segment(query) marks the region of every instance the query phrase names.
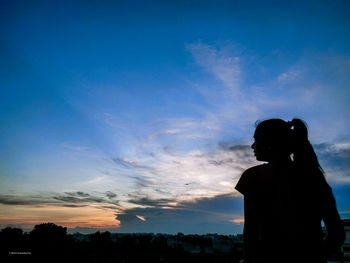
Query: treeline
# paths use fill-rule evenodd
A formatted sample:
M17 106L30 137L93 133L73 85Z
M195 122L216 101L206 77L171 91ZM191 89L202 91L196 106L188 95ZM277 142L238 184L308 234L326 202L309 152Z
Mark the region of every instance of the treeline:
M180 233L176 236L172 236L172 241L169 245L169 236L165 235L141 234L112 234L109 232L98 232L87 235L83 235L67 234L67 228L50 223L43 223L35 226L32 231L28 233L24 233L22 229L9 227L2 229L0 233L1 251L1 258L11 261L22 262L29 260L36 262L116 262L116 263L149 262L228 262L232 263L237 262L242 258L241 250L233 248L225 253L213 250L208 251L207 248L213 248L212 239L198 235L184 235ZM184 248L184 243L199 249L194 254Z

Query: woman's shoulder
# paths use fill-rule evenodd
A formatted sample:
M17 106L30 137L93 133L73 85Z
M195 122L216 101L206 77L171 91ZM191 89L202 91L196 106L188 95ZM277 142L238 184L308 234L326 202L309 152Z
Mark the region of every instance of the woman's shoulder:
M249 192L249 188L250 189L257 183L255 178L259 178L259 175L266 173L266 172L268 168L268 164L262 164L260 165L254 166L244 171L239 180L235 188L237 190L244 195Z
M243 175L248 176L254 175L262 173L264 173L269 169L269 165L266 163L258 165L257 165L249 168L244 171L242 175L243 177Z

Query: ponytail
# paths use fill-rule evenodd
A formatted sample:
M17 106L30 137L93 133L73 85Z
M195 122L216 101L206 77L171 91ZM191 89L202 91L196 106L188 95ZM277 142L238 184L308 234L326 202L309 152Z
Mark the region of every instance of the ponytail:
M291 151L293 154L293 160L298 167L307 168L313 170L318 170L324 175L323 169L321 167L319 163L315 152L308 138L308 132L306 123L300 119L294 118L292 121L288 122L291 130L291 137L292 147Z

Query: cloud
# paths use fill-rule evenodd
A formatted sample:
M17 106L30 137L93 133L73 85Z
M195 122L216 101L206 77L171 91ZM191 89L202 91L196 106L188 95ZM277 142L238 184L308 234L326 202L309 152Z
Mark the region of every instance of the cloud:
M140 215L136 215L136 217L142 221L146 221L145 217Z
M86 181L81 182L81 184L86 185L94 185L95 188L97 185L101 186L106 186L114 183L115 180L114 179L109 172L108 172L103 175L99 175L90 179Z
M39 206L46 206L69 207L85 207L91 205L97 205L102 207L100 208L107 208L115 210L119 208L119 200L112 200L79 191L75 192L66 192L61 194L53 193L42 193L38 195L0 195L0 204L9 205Z
M233 219L232 222L239 224L244 223L244 218L240 218L236 219Z
M244 79L248 74L247 70L244 66L244 60L250 60L243 53L241 49L231 43L212 45L199 42L187 45L187 49L191 52L197 64L201 68L205 70L207 77L199 79L193 82L193 87L198 90L210 105L205 111L205 116L203 121L208 127L215 126L215 132L211 135L217 140L222 140L230 130L232 136L236 137L238 142L242 142L247 139L247 131L252 131L253 125L257 119L264 115L263 108L260 104L261 98L266 94L262 91L258 91L247 84L252 79L251 75L248 82ZM264 103L272 101L266 99ZM201 131L206 135L206 131Z
M67 143L63 143L62 142L61 147L77 152L87 152L89 149L89 147L84 146L80 146L74 145Z
M284 84L287 83L296 83L298 81L301 74L302 73L298 70L294 69L288 69L288 70L280 74L277 78L278 81Z
M0 195L0 204L9 205L30 205L34 206L39 205L44 205L55 204L56 202L50 198L49 197L37 196L26 196L6 195Z
M91 196L88 194L83 192L77 191L79 192L66 192L64 193L70 196L86 197Z
M157 205L154 200L165 202L172 202L188 200L204 197L211 197L220 194L226 194L232 192L235 184L242 172L250 166L257 164L249 145L236 145L232 143L226 143L222 142L205 150L200 150L185 152L170 151L168 150L156 152L143 158L139 158L136 169L129 171L131 174L127 176L128 180L133 183L128 192L124 194L123 201L133 204L144 205ZM125 196L133 197L125 200ZM132 158L127 161L133 163ZM119 166L119 163L114 165Z
M104 122L113 129L113 133L118 134L118 151L126 153L110 157L113 162L122 169L147 169L147 165L139 163L139 156L135 159L135 154L139 155L140 150L151 152L157 152L171 144L174 150L182 149L191 150L200 148L207 144L214 144L219 141L226 140L230 134L236 137L240 143L247 142L242 140L247 138L247 127L252 127L260 113L250 95L244 92L243 71L240 64L241 58L236 49L230 45L213 46L199 42L186 45L187 50L192 54L196 63L210 77L194 81L189 79L190 87L195 90L197 96L204 98L209 105L205 107L195 104L190 106L195 108L194 112L173 117L165 116L154 118L150 124L135 126L125 115L108 113L104 117ZM145 131L141 134L136 131Z
M210 104L203 122L215 124L219 132L214 134L218 140L229 130L233 131L235 137L246 140L248 131L252 131L252 125L257 119L280 118L288 120L297 117L304 119L310 124L314 142L332 142L349 136L348 131L350 115L349 103L350 93L348 88L350 81L350 57L345 55L306 53L302 54L291 63L283 67L272 66L267 69L265 64L265 59L256 55L250 56L235 45L229 43L212 45L199 42L186 45L195 61L207 74L192 82L194 87L205 97ZM328 123L332 123L331 127Z
M220 132L220 126L216 123L214 119L205 118L193 118L187 117L185 118L167 119L163 119L158 121L158 126L162 126L152 133L151 137L156 139L171 138L181 143L181 140L189 141L200 140L204 140L212 138L219 130Z
M117 197L117 194L116 194L111 191L108 191L105 193L106 195L109 199L113 199Z
M341 143L325 143L313 145L317 154L321 165L324 169L326 173L328 180L334 183L350 183L350 165L349 161L350 157L350 143L346 142Z
M216 227L217 232L222 231L228 234L228 228L240 232L236 225L242 225L242 197L235 192L234 185L243 171L248 167L258 164L253 155L250 145L235 144L230 142L220 142L215 149L204 151L195 151L180 155L175 152L165 152L154 155L152 179L158 183L153 185L149 184L143 185L144 189L136 193L130 194L128 202L138 206L133 208L126 208L117 215L117 219L121 221L120 232L137 231L154 232L165 231L167 227L172 233L190 231L202 233ZM333 181L338 180L344 180L330 168L344 172L344 176L348 176L349 167L348 160L350 156L350 144L346 143L336 144L318 144L314 146L320 158L321 164L325 163ZM155 193L160 184L167 189L166 193ZM136 219L139 214L146 217L147 223ZM202 223L198 225L192 224L197 220Z
M124 168L133 169L150 169L150 167L144 165L138 164L140 163L134 160L129 160L131 159L120 157L122 158L111 158L112 161L118 166L120 166Z
M135 199L132 199L128 200L128 202L139 205L147 207L147 206L154 207L158 207L168 205L169 202L174 202L174 200L170 199L152 199L145 197L140 198L136 196L135 195ZM132 196L131 194L130 196Z
M221 81L224 86L229 89L231 95L239 92L240 87L239 87L241 76L240 58L237 56L233 56L231 52L233 50L227 46L220 49L214 47L204 43L200 42L196 44L190 44L186 45L187 48L191 53L198 64L203 67L211 74L216 78Z
M85 207L88 205L80 204L62 204L63 207L69 207L74 208L81 207Z
M169 154L165 152L157 156L156 160L162 160L158 163L154 162L155 169L154 180L167 189L167 195L161 193L155 197L151 191L139 192L130 196L129 202L139 206L133 208L127 208L116 214L117 218L121 223L119 232L173 232L204 233L212 231L226 233L230 231L240 232L243 224L243 204L241 196L235 192L234 186L241 173L248 167L258 164L253 155L250 145L243 145L226 142L220 142L216 148L211 150L190 152L183 156L173 153ZM340 176L340 171L344 176L348 176L350 151L349 142L334 144L318 144L314 146L321 162L330 174L331 181L345 180ZM147 222L137 220L139 214L146 218ZM163 175L167 170L167 177L156 179L158 175ZM144 186L149 190L157 185L150 185ZM335 192L337 197L339 188ZM190 173L195 176L188 176ZM192 222L202 222L197 224ZM171 183L166 181L170 179Z
M54 196L53 198L60 201L71 203L101 203L106 201L102 198L96 197L92 197L80 198L69 196Z
M162 207L156 202L154 207L139 207L125 210L121 213L115 215L120 222L120 228L117 232L154 232L175 233L179 232L188 233L200 233L202 234L211 232L218 233L228 234L236 232L240 233L242 229L241 221L237 222L231 220L240 220L243 209L243 202L242 198L231 194L215 196L211 198L202 198L189 202L180 202L170 207ZM147 221L138 220L140 215Z

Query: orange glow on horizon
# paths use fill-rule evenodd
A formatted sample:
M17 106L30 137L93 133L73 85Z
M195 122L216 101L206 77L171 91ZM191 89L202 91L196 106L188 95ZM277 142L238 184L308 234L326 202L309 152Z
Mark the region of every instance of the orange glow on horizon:
M229 220L232 222L238 224L244 223L244 218L241 218L237 219Z
M51 222L57 225L69 228L82 227L101 229L110 228L120 228L120 221L115 218L115 211L109 210L103 210L96 207L77 207L73 208L67 207L61 207L47 206L39 207L25 206L17 205L19 206L0 205L0 227L5 227L8 225L12 225L24 228L32 228L38 224Z

